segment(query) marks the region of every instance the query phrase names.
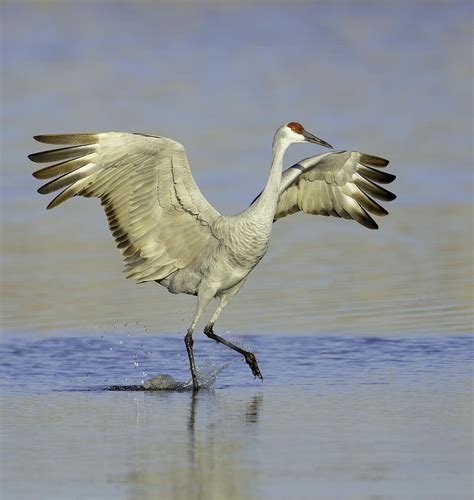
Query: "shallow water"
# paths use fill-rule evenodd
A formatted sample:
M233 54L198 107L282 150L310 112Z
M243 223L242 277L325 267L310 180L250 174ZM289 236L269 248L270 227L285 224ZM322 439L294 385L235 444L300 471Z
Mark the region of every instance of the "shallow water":
M105 389L111 385L136 385L156 373L168 373L181 382L189 379L184 344L180 338L145 336L85 336L30 339L6 338L1 346L2 368L2 442L4 498L67 498L72 497L99 498L428 498L468 498L472 487L471 466L472 450L472 341L471 337L386 338L339 336L244 337L233 339L256 352L265 382L254 380L244 361L236 354L207 340L194 343L200 372L203 377L226 365L211 388L198 392L112 392Z
M2 498L156 498L249 499L256 498L387 499L464 499L472 497L472 306L473 302L472 131L472 7L469 2L206 2L2 2L1 242ZM398 199L386 206L390 213L372 233L350 221L295 215L276 223L269 252L218 321L218 332L241 342L256 353L265 381L255 381L242 358L196 333L196 349L201 376L210 380L219 372L211 388L193 396L190 391L159 393L105 390L109 385L134 386L159 373L168 373L181 382L190 382L183 337L195 307L194 298L169 294L155 283L137 286L123 278L120 260L97 202L77 198L48 213L25 155L42 148L30 138L39 133L115 130L155 133L175 138L185 145L193 173L204 194L222 213L236 213L248 205L264 184L270 163L271 138L278 124L299 120L313 133L340 148L349 148L388 157ZM321 148L299 144L288 151L284 164L321 152Z

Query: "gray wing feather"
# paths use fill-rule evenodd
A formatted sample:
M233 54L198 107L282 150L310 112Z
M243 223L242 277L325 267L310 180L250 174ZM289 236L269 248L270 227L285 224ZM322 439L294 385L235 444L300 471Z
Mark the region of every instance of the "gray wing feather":
M310 214L340 217L347 219L352 219L371 229L375 229L379 227L369 214L381 216L388 215L387 210L374 200L391 201L397 196L375 183L387 184L396 179L394 175L376 170L386 166L389 161L382 158L357 152L345 151L327 153L302 160L283 172L280 188L280 195L274 218L275 221L286 216L300 211Z
M182 145L168 138L123 133L109 132L96 134L76 134L35 136L36 140L49 144L75 144L75 146L30 155L30 159L36 162L59 161L62 162L39 170L32 175L40 179L55 178L40 188L39 192L44 194L65 188L47 207L52 209L73 196L98 197L105 210L111 232L121 252L128 276L140 282L162 279L177 270L186 267L199 255L214 237L210 225L220 215L205 199L193 179Z

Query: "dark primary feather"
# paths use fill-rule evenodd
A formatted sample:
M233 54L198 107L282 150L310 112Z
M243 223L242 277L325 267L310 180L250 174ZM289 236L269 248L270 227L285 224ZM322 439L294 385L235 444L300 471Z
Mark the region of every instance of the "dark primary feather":
M80 144L80 145L40 152L29 155L30 160L41 163L62 160L66 160L33 172L34 177L41 179L55 178L38 189L39 194L47 194L60 189L65 188L47 207L49 209L53 208L78 193L86 184L82 181L101 168L95 161L97 157L96 153L97 149L97 144ZM67 143L78 143L79 140L85 140L92 141L92 136L88 134L87 135L79 134L77 139L72 135L39 136L34 137L41 142L56 144L61 140Z
M396 177L395 175L386 172L382 172L373 168L360 164L358 169L358 173L365 178L372 181L377 182L384 184L388 184L394 181Z
M339 217L353 220L370 229L377 229L378 225L370 215L384 216L389 212L375 200L391 201L397 198L394 194L378 185L376 181L387 185L395 179L394 175L376 170L387 166L389 162L383 158L362 153L347 151L338 151L315 156L301 161L283 172L280 193L280 197L276 210L274 221L291 214L300 211L310 214Z
M389 163L389 160L379 157L362 153L360 153L360 163L364 164L364 165L382 168L386 167Z
M45 151L28 155L28 157L31 161L39 163L43 163L55 161L69 160L78 158L94 152L96 149L95 145L83 145L79 146L74 146Z
M88 154L72 160L68 160L39 170L34 172L33 175L35 178L42 179L46 179L54 177L63 175L71 172L75 170L80 167L84 166L94 159L94 154Z
M66 173L42 186L37 190L41 194L47 194L55 191L65 187L85 177L90 175L96 171L100 170L100 167L92 163L87 163L80 167L74 169L68 173Z
M383 201L393 201L396 197L396 195L369 180L362 177L356 177L353 182L365 193Z
M49 144L59 144L57 145L68 144L83 145L94 144L97 142L98 136L100 134L94 133L83 133L79 134L58 134L38 135L34 136L34 139L39 142Z

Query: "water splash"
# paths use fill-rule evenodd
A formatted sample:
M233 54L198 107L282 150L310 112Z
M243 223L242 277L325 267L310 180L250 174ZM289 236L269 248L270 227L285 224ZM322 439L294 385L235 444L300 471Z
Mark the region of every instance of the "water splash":
M105 387L105 390L112 391L187 391L193 389L192 378L182 382L177 380L169 374L158 374L148 380L142 380L141 385L115 385ZM201 389L211 389L215 383L220 373L234 362L229 362L219 365L212 359L207 359L204 365L200 366L197 372L199 384Z
M165 374L159 374L142 382L142 386L144 390L190 390L193 388L192 379L182 382L176 381L171 375ZM230 366L234 362L229 362L219 365L212 359L207 359L204 365L200 366L197 372L199 384L201 389L210 389L215 383L219 375L222 371Z
M198 380L201 388L208 389L212 387L215 383L220 373L234 363L234 361L230 361L222 364L218 364L212 359L207 359L205 364L199 367L198 372ZM187 382L192 386L192 380Z

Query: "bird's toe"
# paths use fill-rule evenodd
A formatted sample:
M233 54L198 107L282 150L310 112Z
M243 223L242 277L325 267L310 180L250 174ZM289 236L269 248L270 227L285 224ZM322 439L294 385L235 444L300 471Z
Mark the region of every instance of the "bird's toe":
M253 375L263 380L263 377L260 371L256 358L253 353L248 352L245 356L245 359L251 370Z

